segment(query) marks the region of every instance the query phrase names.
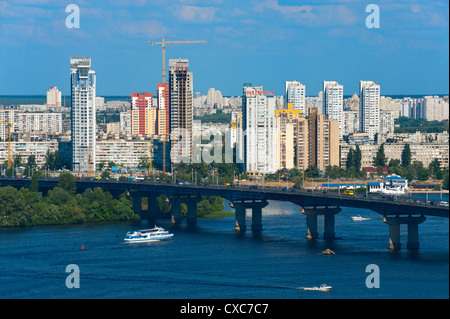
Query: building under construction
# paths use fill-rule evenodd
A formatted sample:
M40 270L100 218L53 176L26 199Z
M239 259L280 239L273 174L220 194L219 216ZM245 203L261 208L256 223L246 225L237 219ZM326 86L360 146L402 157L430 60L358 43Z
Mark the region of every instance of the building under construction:
M171 158L171 162L176 164L181 162L190 163L192 156L192 138L193 104L193 73L188 71L189 63L187 59L169 59L169 90L170 112L170 124Z

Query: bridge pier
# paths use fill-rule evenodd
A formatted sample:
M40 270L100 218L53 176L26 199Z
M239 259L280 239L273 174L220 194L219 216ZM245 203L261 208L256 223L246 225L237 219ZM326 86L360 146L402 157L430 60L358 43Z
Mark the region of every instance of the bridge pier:
M135 214L137 214L141 215L142 213L142 197L140 193L138 192L130 192L130 196L132 197L132 207Z
M317 214L308 214L306 215L307 223L307 239L311 240L312 239L318 239L317 222Z
M240 231L245 232L246 230L246 219L245 221L246 213L246 207L243 205L233 203L233 205L235 208L235 230L239 232Z
M197 221L197 203L202 200L201 197L194 196L196 197L170 197L169 200L172 205L172 215L171 224L181 224L181 203L185 203L187 207L187 212L186 221L188 225L196 225Z
M245 232L246 230L246 219L245 221L246 213L246 209L251 207L252 211L252 231L262 231L262 209L268 205L267 201L249 201L248 202L242 201L237 201L233 202L233 206L235 209L235 214L236 218L235 229L236 231Z
M156 217L158 212L158 208L157 197L160 195L156 193L148 193L147 196L148 199L147 210L146 216L150 219L156 219Z
M318 239L317 220L317 215L324 215L324 240L335 240L335 215L341 211L341 207L328 208L330 207L305 207L300 210L302 214L306 215L307 229L307 239L311 240Z
M172 224L176 224L176 225L181 223L181 199L176 197L171 197L169 200L171 204L172 215L171 222Z
M187 206L187 216L186 220L188 225L196 225L197 223L197 204L200 200L201 202L201 198L195 197L191 197L186 199L185 202Z
M408 237L407 248L411 250L415 250L419 249L419 244L418 225L426 220L425 216L421 215L423 216L415 217L410 216L404 217L397 216L393 217L389 217L383 216L382 220L389 225L389 243L388 248L392 250L397 250L401 249L400 234L400 224L407 224Z

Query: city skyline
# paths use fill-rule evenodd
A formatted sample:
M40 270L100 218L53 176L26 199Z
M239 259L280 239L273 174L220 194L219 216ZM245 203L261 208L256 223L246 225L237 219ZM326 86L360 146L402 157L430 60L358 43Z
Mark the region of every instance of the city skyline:
M204 94L212 87L221 90L224 96L237 96L241 94L242 83L259 83L277 95L284 95L285 81L297 80L306 86L306 96L315 96L322 88L323 81L335 81L344 86L344 97L358 92L360 80L377 81L383 88L383 95L448 94L448 3L417 1L392 2L386 1L379 3L381 27L368 29L365 22L368 15L365 4L354 1L301 5L299 1L272 0L260 1L167 1L107 1L91 3L82 1L77 4L80 9L80 28L67 28L65 24L69 13L65 12L67 3L52 1L25 1L0 1L0 95L43 95L51 86L57 86L64 96L70 95L70 84L66 77L67 59L71 56L86 56L95 61L98 79L97 96L126 96L133 92L154 92L162 71L161 46L150 46L147 41L160 41L163 36L168 40L207 40L206 44L167 46L166 69L170 58L187 58L196 75L194 91Z

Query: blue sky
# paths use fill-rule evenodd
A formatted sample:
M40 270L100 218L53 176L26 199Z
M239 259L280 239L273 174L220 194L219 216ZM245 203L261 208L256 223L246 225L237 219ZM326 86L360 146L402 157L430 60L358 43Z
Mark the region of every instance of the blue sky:
M344 95L350 95L358 91L359 80L376 80L381 87L382 95L448 93L449 81L449 1L420 1L408 0L384 1L336 0L332 1L270 0L114 0L104 1L16 0L0 1L0 95L32 94L43 95L52 86L57 86L65 94L70 94L70 56L92 56L92 67L97 73L97 95L128 95L132 92L154 92L162 77L162 51L160 46L150 46L147 41L160 41L163 35L168 40L207 40L207 44L181 44L168 46L166 50L166 64L169 58L188 58L194 77L194 90L204 95L210 87L221 90L224 95L241 95L243 82L249 82L282 95L285 80L297 80L306 85L306 95L317 95L324 80L335 80L344 85ZM80 7L80 29L66 29L66 6L72 3ZM366 28L366 6L371 3L377 4L380 9L380 28Z

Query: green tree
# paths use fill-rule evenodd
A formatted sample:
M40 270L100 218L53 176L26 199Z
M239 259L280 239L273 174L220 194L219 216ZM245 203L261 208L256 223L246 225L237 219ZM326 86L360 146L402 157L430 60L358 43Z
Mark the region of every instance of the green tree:
M36 159L35 155L30 155L27 160L27 161L25 169L26 173L28 176L32 176L34 170L37 165L36 164Z
M397 168L400 167L401 161L398 159L390 159L388 166L389 167L393 168Z
M13 157L13 166L16 167L20 167L22 164L22 156L19 154L14 154Z
M427 169L423 168L421 168L417 173L417 179L421 181L424 181L428 179L429 175L429 171Z
M449 190L449 172L447 169L444 173L442 185L442 188L446 190Z
M304 184L304 178L303 176L299 176L294 179L295 188L300 189L302 189Z
M12 215L16 212L22 209L21 204L23 204L18 202L18 191L14 187L8 186L6 187L0 187L0 213L3 218L0 218L0 221L7 218Z
M107 179L111 178L111 175L109 171L103 171L100 176L102 179Z
M386 165L386 159L387 161L384 151L384 144L385 143L381 144L377 152L376 157L374 157L374 166L377 167L385 167Z
M401 163L402 167L408 167L411 163L411 152L409 144L405 144L404 148L401 155Z
M59 175L58 186L67 191L71 194L75 194L76 190L76 177L72 174L69 172L63 172Z
M361 170L362 156L361 149L360 151L359 145L356 145L356 149L354 155L355 155L354 162L354 166L358 172Z
M437 179L441 179L439 177L443 178L442 177L442 173L440 167L440 163L438 159L436 158L429 164L428 169L431 175L432 176Z
M305 176L310 177L319 177L319 171L316 165L309 165L305 171Z
M351 168L351 167L355 167L355 152L352 147L348 152L346 166L347 170Z
M37 174L33 174L31 181L30 187L30 191L32 192L36 192L37 194L38 190L38 176Z
M391 174L396 174L402 176L404 175L404 173L400 165L401 165L401 161L398 159L390 159L388 166L388 173Z
M327 166L325 172L325 177L329 177L331 179L336 179L342 176L342 171L340 167L336 165L332 165L334 166Z
M197 204L197 215L198 217L202 217L212 212L212 206L210 202L208 200L204 199Z
M48 202L57 206L63 205L69 203L73 198L71 194L66 190L60 187L56 187L53 189L48 191L47 198Z
M59 151L52 152L48 149L47 152L45 156L45 162L44 167L45 169L54 170L62 169L63 167L63 161L61 155Z

